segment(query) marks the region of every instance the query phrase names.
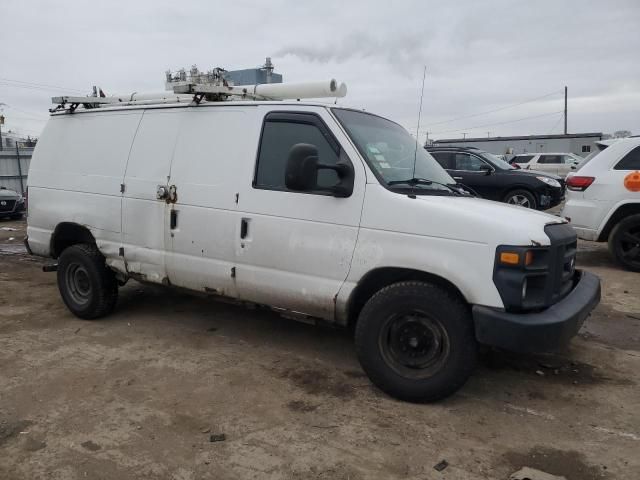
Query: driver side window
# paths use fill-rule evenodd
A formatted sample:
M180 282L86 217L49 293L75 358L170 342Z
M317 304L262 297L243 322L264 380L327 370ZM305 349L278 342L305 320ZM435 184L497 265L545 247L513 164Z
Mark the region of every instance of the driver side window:
M455 169L465 171L475 171L479 172L483 169L481 168L487 164L481 160L477 157L466 153L455 153Z
M277 190L287 190L285 183L285 171L290 149L298 143L304 143L311 144L317 147L319 160L324 164L335 165L339 159L339 153L334 145L330 144L324 132L312 123L291 121L283 121L279 119L272 121L267 117L263 129L258 157L256 175L254 183L254 187ZM331 187L339 181L336 171L323 169L318 171L317 183L319 187Z

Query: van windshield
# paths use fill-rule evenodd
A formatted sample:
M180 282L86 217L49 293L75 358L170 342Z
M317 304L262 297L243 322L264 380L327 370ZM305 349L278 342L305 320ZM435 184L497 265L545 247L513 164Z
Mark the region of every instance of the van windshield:
M388 187L392 185L399 188L406 187L410 185L414 188L440 194L451 193L451 189L446 187L456 183L428 152L401 126L393 122L371 114L352 110L333 108L333 112L347 132L364 158L379 180ZM422 180L418 183L403 184L415 178ZM415 160L415 175L414 172L414 158Z

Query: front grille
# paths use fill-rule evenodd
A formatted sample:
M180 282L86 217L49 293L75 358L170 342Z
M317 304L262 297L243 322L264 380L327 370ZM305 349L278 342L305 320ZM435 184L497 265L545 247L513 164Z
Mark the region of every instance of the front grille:
M0 200L0 212L11 212L13 211L15 206L16 200Z
M567 224L554 224L545 226L545 232L550 239L549 256L549 272L545 283L544 294L546 305L554 304L568 294L571 290L573 286L577 245L577 236L573 229Z

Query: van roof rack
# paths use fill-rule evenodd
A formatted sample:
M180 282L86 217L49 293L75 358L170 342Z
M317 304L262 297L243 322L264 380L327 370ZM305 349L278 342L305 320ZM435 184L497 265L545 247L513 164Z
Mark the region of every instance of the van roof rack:
M326 81L294 83L274 83L236 86L224 76L225 70L219 67L201 73L195 65L187 72L184 68L176 72L166 71L165 92L141 94L136 92L122 96L106 96L102 90L94 86L92 96L64 96L52 97L52 103L56 106L48 111L52 113L60 111L72 113L80 106L86 109L95 109L100 107L168 103L186 103L199 104L204 100L211 102L238 100L293 100L323 98L343 98L347 92L347 86L333 79Z

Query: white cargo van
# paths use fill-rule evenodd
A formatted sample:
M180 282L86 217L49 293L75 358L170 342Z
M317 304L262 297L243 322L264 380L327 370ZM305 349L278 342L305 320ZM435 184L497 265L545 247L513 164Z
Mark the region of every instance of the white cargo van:
M106 315L116 307L118 287L129 279L179 287L268 306L282 312L355 328L355 347L364 370L379 388L403 400L426 401L443 398L460 388L473 370L479 343L518 351L548 350L566 344L601 298L599 278L575 268L576 234L562 218L469 196L399 124L363 111L301 101L198 101L188 102L74 106L52 114L34 152L29 175L28 247L33 254L57 259L57 279L62 298L72 314L92 320Z

